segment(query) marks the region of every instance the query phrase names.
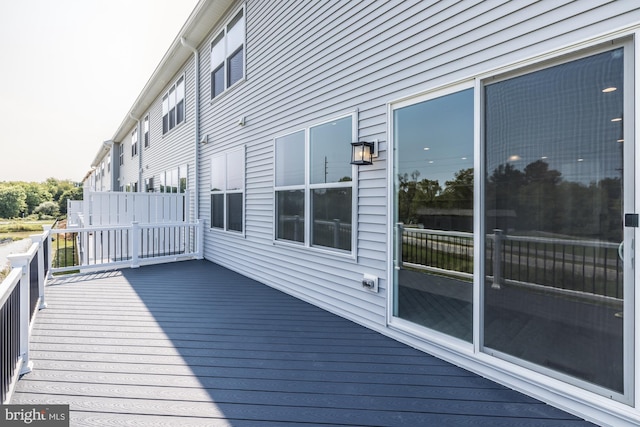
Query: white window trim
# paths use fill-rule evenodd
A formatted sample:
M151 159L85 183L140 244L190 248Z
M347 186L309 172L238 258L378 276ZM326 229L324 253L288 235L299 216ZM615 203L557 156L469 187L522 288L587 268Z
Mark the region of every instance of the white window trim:
M212 184L210 180L209 184L209 207L210 205L211 195L218 194L223 195L223 227L213 227L209 224L208 230L213 232L228 233L242 236L246 236L246 145L219 152L210 156L209 161L211 171L213 159L224 158L224 189L215 191L211 190ZM235 153L240 151L243 159L242 176L242 180L241 189L227 190L227 171L229 154ZM227 198L227 194L238 194L242 193L242 231L233 230L229 230ZM211 210L209 215L211 219Z
M229 90L246 81L246 72L247 68L246 64L247 54L246 42L247 38L247 18L245 5L244 4L235 10L225 22L221 29L217 31L209 44L209 58L210 102L211 104L224 96ZM242 46L243 46L243 70L242 77L231 85L228 85L228 68L227 63L230 56L233 52L227 52L227 38L228 26L237 15L242 10L244 22L244 30ZM213 81L212 76L214 69L213 65L211 62L211 55L214 45L214 41L220 37L222 35L220 42L224 44L224 58L222 63L224 68L224 88L222 92L215 96L213 94Z
M273 181L274 185L273 194L273 244L293 248L356 260L357 256L358 214L358 166L351 165L351 181L330 183L310 184L310 129L334 121L348 117L352 118L352 141L356 141L358 137L358 113L355 111L350 113L340 115L309 124L304 127L273 137L273 165ZM311 191L318 188L352 188L352 217L351 250L349 251L311 244ZM304 184L281 186L276 186L276 166L275 162L276 144L276 139L300 132L303 129L305 136L305 173ZM277 238L277 219L276 192L285 190L304 190L305 206L305 226L303 242L290 241ZM345 162L351 161L347 158Z
M163 137L171 132L187 121L187 110L186 106L187 102L187 86L186 73L181 73L164 93L161 98L162 129L161 129ZM183 110L183 120L177 123L177 106L180 101L177 98L177 90L178 83L181 79L184 87ZM175 123L173 127L170 126L171 121L171 104L169 96L173 90L173 96L176 97L176 101L174 107L174 112L173 114ZM165 133L164 129L164 117L167 116L168 120L167 129ZM164 112L164 99L167 98L167 103L168 109L166 115Z

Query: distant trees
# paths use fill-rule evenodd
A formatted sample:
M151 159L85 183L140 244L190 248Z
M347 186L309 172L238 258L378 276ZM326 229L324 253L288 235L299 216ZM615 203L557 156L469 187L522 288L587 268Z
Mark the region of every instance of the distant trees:
M27 207L26 201L27 197L25 191L19 186L2 185L0 188L0 218L11 218L18 217L20 213L25 211Z
M66 213L67 200L82 200L82 189L78 184L68 180L58 180L54 178L50 178L42 183L17 181L15 182L0 182L0 218L12 218L28 216L34 214L52 216L57 216L60 212Z
M604 238L614 241L621 240L622 220L622 179L610 177L589 183L563 180L561 171L549 168L549 164L540 159L529 164L521 170L508 163L501 164L488 174L485 186L486 229L491 231L495 228L525 232L542 232L564 235L580 236L586 238ZM473 168L459 170L452 180L446 181L443 187L437 180L419 179L420 171L398 175L398 221L408 224L418 224L438 228L438 223L468 231L465 223L460 223L460 218L471 214L474 199Z

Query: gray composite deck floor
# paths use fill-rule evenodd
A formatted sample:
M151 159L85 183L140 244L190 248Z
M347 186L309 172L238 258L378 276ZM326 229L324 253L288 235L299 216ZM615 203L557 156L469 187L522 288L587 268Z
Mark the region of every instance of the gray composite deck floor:
M360 426L579 426L592 425L571 415L440 360L207 261L189 261L114 272L57 278L46 289L49 308L38 313L30 345L35 369L19 381L11 404L70 404L72 426L108 425L189 426Z

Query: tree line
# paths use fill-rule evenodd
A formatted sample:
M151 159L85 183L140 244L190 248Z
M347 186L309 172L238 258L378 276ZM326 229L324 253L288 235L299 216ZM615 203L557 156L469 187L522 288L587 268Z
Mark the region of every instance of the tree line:
M49 178L43 183L18 181L0 182L0 218L8 219L31 216L36 216L39 218L52 217L67 214L67 200L82 200L83 190L80 184L69 180L58 180L54 178Z
M622 220L622 180L618 177L605 177L588 183L564 180L560 171L549 168L549 164L538 159L520 170L509 164L501 164L486 177L485 192L486 229L490 232L495 228L515 232L538 232L615 241L621 240ZM436 212L440 217L471 215L474 199L473 168L460 170L442 186L437 180L419 179L420 171L398 175L398 220L406 224L420 224L430 220L428 212ZM472 223L469 219L459 231L472 231Z

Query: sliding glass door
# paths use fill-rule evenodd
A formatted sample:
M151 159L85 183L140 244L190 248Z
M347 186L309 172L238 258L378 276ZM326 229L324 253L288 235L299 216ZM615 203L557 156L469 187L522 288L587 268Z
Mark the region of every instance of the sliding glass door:
M624 212L633 212L633 163L628 171L624 158L633 159L633 147L625 138L625 109L624 48L612 50L487 84L484 88L485 169L484 204L485 241L484 320L483 331L485 352L533 365L541 370L623 394L628 373L625 367L625 322L625 298L629 298L631 275L625 269L632 261L624 249L629 247L634 229L624 228Z
M496 365L506 361L620 401L631 401L634 374L633 241L638 221L635 205L635 150L633 140L633 107L632 50L629 42L502 75L479 78L472 82L392 104L393 194L391 324L460 349L461 341L475 344L466 348L494 356ZM482 154L474 164L474 152Z

